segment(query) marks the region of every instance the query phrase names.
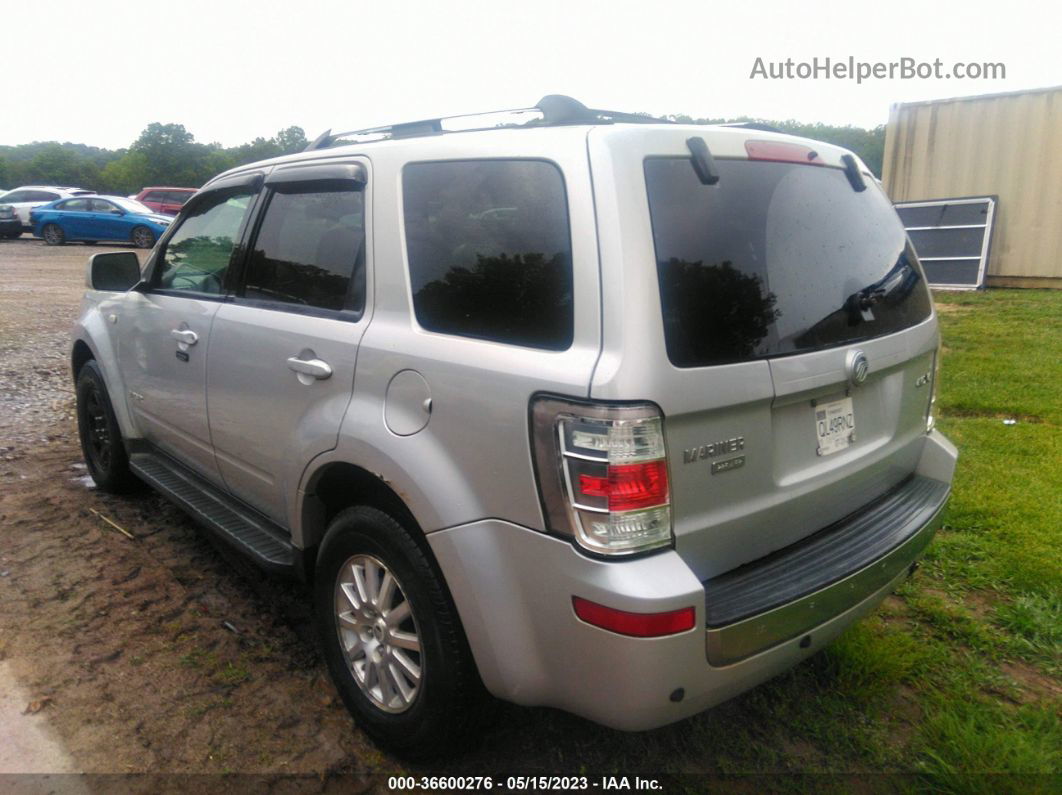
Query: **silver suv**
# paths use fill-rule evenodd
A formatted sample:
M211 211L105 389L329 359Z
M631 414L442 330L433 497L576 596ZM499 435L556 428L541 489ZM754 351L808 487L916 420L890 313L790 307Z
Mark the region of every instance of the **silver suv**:
M132 252L95 255L72 353L81 439L89 470L101 489L119 491L143 480L184 508L211 532L267 567L311 581L324 656L345 703L365 730L393 748L422 753L446 747L475 722L484 691L519 704L554 706L618 729L642 730L682 719L742 692L814 654L906 578L930 539L949 493L957 451L932 425L939 330L922 270L890 202L863 164L835 146L748 127L685 126L588 108L553 95L498 122L442 119L321 137L302 153L234 169L209 182L182 210L141 271Z

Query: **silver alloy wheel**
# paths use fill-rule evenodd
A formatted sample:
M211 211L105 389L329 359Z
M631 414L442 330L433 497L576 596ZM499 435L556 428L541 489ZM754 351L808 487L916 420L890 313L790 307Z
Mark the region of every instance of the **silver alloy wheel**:
M61 229L57 226L53 224L47 224L43 230L43 236L46 242L53 245L58 245L63 241L64 237Z
M150 230L144 227L137 227L133 230L132 239L134 244L140 248L151 248L154 244L154 236Z
M341 648L348 668L359 688L375 706L389 713L400 713L409 709L417 697L423 677L424 662L416 621L409 602L397 578L381 561L371 555L356 555L347 560L339 570L334 589L335 620Z

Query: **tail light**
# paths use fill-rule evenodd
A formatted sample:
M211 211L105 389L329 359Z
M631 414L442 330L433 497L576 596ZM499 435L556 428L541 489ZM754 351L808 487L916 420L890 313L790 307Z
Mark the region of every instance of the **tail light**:
M603 555L625 555L667 546L672 544L672 520L662 414L654 404L614 405L581 402L541 396L532 402L532 439L539 487L549 530L573 538L583 549Z

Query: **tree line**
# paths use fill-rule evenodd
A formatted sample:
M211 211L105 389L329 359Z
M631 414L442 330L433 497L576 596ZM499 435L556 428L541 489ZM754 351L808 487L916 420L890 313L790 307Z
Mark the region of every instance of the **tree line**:
M83 187L107 194L131 194L151 185L197 188L219 173L235 166L302 150L307 144L304 130L296 125L286 128L270 138L259 137L243 145L226 148L217 143L205 144L196 141L193 134L180 124L151 123L127 149L111 150L75 143L41 142L12 146L0 146L0 186L11 188L19 185L36 184Z
M302 150L308 144L304 130L297 126L287 127L269 138L258 137L246 144L227 148L215 143L199 143L183 125L156 123L147 126L136 140L126 149L110 150L78 143L38 142L13 146L0 146L0 187L7 188L28 184L75 186L110 194L132 194L147 186L156 185L197 188L219 173L235 166ZM883 125L871 129L792 121L769 121L744 117L732 119L697 119L684 115L668 116L676 122L713 124L739 122L756 122L769 125L786 132L839 145L856 153L880 177L883 157L885 129Z

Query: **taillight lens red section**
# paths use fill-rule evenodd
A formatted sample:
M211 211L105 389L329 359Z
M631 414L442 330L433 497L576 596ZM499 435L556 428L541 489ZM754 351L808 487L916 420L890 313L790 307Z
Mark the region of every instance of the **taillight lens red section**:
M803 145L780 141L758 140L746 140L745 147L749 159L782 162L789 162L813 165L825 165L819 155L811 148Z
M585 495L607 498L609 511L627 511L657 506L668 502L668 478L666 462L661 459L639 463L622 465L609 465L606 477L583 474L579 475L579 488Z
M587 623L619 634L636 637L659 637L687 631L695 626L695 609L691 607L659 613L633 613L604 606L577 596L572 596L573 609L579 618Z

